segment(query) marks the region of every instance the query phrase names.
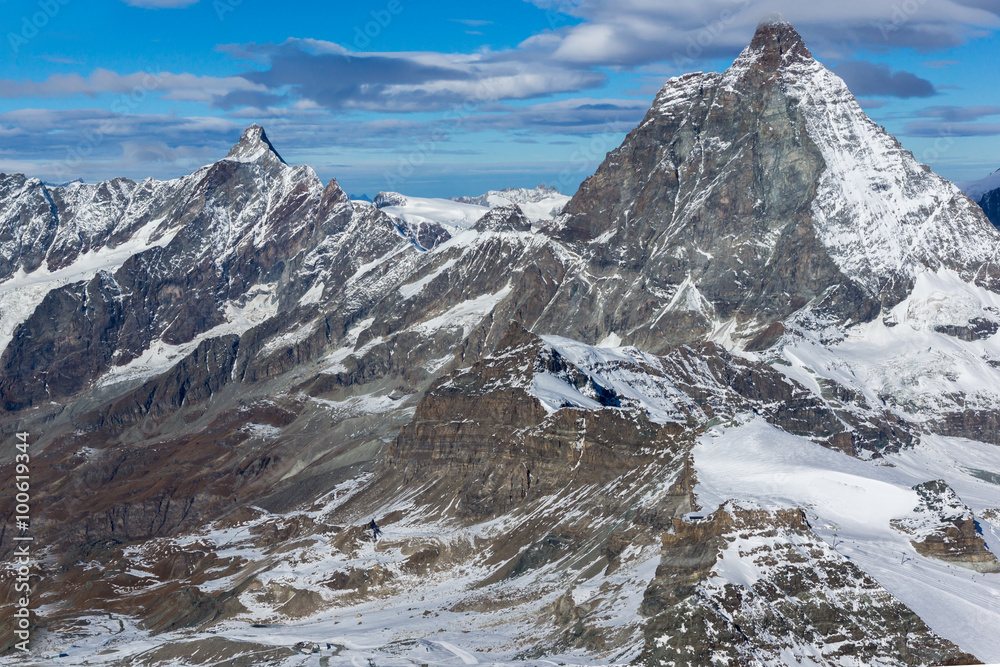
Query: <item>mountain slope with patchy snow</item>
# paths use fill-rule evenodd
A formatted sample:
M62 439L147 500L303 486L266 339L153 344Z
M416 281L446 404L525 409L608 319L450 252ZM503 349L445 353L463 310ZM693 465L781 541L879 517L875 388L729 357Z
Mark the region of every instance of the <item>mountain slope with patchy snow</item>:
M260 127L251 126L225 158L178 180L49 186L22 176L0 176L0 317L9 337L0 360L0 430L32 432L33 527L45 573L37 585L37 643L51 664L171 664L265 659L280 664L595 664L739 663L845 665L958 664L1000 658L993 628L1000 619L1000 518L1000 308L995 253L1000 236L968 198L921 166L863 114L841 81L815 61L790 24L769 21L727 72L690 74L667 81L645 118L563 207L550 189L493 191L471 202L379 193L372 204L351 201L334 180L323 185L310 168L286 165Z

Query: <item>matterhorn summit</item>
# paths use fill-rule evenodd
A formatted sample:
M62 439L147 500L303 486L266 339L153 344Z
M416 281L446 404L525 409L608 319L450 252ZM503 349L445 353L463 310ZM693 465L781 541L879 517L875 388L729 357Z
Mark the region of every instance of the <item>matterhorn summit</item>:
M922 272L946 270L978 285L998 289L998 236L979 208L954 185L930 171L864 114L842 80L812 57L796 30L785 21L765 21L733 65L723 73L695 73L669 80L642 122L583 185L565 209L560 237L590 242L588 253L600 265L614 264L634 277L619 284L624 294L635 295L637 280L652 294L698 293L698 298L668 299L666 310L690 312L690 317L635 321L628 297L586 305L602 312L601 320L622 322L636 341L677 340L723 328L746 341L771 324L805 308L830 322L868 321L906 296ZM594 292L580 292L578 299L594 299Z

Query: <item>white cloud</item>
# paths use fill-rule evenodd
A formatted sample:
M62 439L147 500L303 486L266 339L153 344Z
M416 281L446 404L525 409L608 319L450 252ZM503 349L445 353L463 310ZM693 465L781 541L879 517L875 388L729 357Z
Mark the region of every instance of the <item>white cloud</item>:
M255 84L240 77L223 77L201 76L187 73L153 72L140 72L121 74L99 67L86 77L76 74L54 74L39 82L28 80L0 80L0 98L62 98L80 95L93 96L104 94L143 95L155 93L165 99L179 101L191 101L207 103L219 96L236 91L266 92L266 86Z
M240 76L273 91L287 91L292 98L308 99L329 110L360 110L389 112L436 111L503 100L539 98L557 93L573 92L602 85L606 75L586 67L578 67L529 58L515 50L478 52L469 54L429 52L354 52L336 44L319 40L289 39L280 44L230 45L222 48L231 55L263 65L264 69L246 72Z
M953 47L987 30L1000 29L1000 3L995 0L942 0L906 3L898 0L841 0L835 3L794 0L682 0L671 2L656 0L592 0L554 5L550 0L532 0L548 11L554 28L526 39L519 48L536 52L561 62L594 66L621 65L633 66L656 62L675 62L680 67L707 58L732 57L748 42L761 18L777 11L786 17L803 35L812 50L821 55L844 57L861 48L912 47L926 49ZM567 17L584 21L576 25L560 25Z

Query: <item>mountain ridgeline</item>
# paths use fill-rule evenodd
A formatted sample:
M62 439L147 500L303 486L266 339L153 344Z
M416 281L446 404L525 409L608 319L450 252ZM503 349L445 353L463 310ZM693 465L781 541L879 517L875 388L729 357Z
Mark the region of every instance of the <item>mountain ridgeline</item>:
M32 433L33 532L45 552L35 593L40 645L108 664L168 664L210 654L220 662L268 658L278 664L308 664L305 650L332 664L553 660L574 664L961 664L1000 656L995 634L947 621L972 613L987 628L1000 621L997 539L982 526L1000 526L1000 471L985 452L1000 445L1000 234L974 201L923 165L866 116L842 81L815 60L792 25L766 20L730 69L668 80L645 117L566 203L554 190L498 191L455 201L449 219L433 219L445 206L391 192L353 203L334 179L324 185L311 168L286 164L260 126L250 126L225 158L179 179L49 185L22 175L0 175L0 430ZM13 505L1 503L0 552L10 553ZM108 648L97 614L114 618L125 641ZM13 498L12 462L3 460L4 498ZM10 651L14 634L4 625L0 641ZM380 539L363 529L375 517Z

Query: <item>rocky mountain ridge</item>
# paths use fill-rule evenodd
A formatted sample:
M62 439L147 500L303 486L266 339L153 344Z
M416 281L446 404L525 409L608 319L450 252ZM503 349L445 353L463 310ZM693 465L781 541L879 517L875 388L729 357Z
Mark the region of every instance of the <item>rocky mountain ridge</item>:
M797 33L777 24L760 28L749 46L725 73L693 74L668 81L643 121L583 185L566 209L557 233L561 238L588 243L588 257L598 271L613 267L629 275L622 288L648 292L650 305L680 315L673 326L631 313L614 297L604 304L591 299L584 308L630 333L624 340L650 346L655 341L711 336L724 327L735 342L750 341L767 326L797 313L800 321L813 320L820 325L868 321L906 297L917 275L927 269L955 270L965 280L997 290L996 235L975 205L953 185L929 171L865 115L841 80L813 59Z

